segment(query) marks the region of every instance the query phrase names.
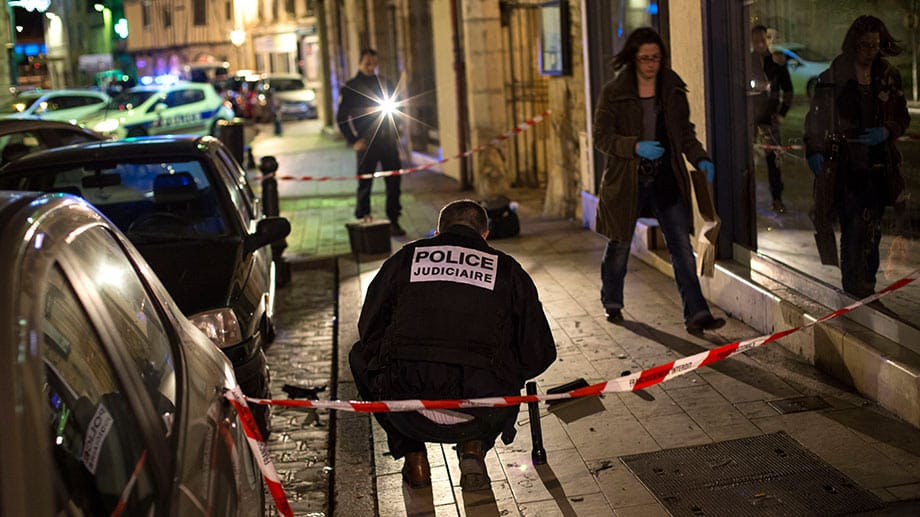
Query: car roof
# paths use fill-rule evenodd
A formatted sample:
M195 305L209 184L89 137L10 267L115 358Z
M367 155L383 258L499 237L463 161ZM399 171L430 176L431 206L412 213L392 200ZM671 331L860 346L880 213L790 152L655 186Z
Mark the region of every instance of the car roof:
M49 149L27 155L9 164L0 170L0 174L27 169L34 169L51 165L58 167L65 167L69 164L80 164L96 160L103 161L109 160L128 161L135 159L154 159L172 155L203 155L202 143L208 149L220 142L216 138L208 136L184 135L163 135L84 143Z
M0 119L0 136L13 133L46 129L67 130L83 133L87 135L95 137L100 140L105 140L104 136L92 130L63 121L57 121L37 119Z

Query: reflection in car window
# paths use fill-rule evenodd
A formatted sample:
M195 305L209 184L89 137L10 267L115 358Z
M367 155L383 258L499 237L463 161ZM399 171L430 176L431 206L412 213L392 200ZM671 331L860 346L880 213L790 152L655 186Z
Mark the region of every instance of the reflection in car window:
M87 232L73 242L76 255L86 270L95 272L91 276L94 286L108 308L112 323L118 330L119 345L127 351L133 360L136 373L143 381L151 400L166 424L167 435L175 412L176 398L176 383L172 345L155 306L142 283L138 279L135 268L126 258L122 249L107 231L100 229Z
M29 172L26 176L18 178L10 176L0 179L0 186L14 189L65 192L81 196L99 209L123 231L133 235L170 235L180 238L207 238L227 235L226 216L211 182L201 162L192 161L166 161L150 163L123 163L98 169L85 166L44 170L40 172Z
M47 295L43 304L42 330L45 345L42 349L46 378L44 389L50 412L50 433L56 466L55 473L59 488L59 514L75 514L77 510L86 515L109 515L123 502L125 515L146 515L155 513L157 496L152 474L146 462L146 451L138 425L127 399L123 396L111 364L107 358L97 334L71 287L60 270L54 267L49 276ZM131 478L137 468L136 480Z

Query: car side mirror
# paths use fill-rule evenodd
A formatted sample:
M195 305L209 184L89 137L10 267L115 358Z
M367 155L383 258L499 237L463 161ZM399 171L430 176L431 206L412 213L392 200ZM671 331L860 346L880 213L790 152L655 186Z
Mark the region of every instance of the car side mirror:
M262 247L283 239L290 233L291 229L290 223L286 218L280 217L266 217L258 222L255 233L246 236L244 243L244 250L245 254L249 254Z

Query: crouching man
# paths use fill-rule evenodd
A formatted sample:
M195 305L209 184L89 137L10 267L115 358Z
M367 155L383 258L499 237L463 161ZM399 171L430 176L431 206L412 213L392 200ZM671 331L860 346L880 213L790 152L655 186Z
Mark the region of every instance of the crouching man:
M358 324L360 338L348 357L360 395L367 400L420 399L464 399L518 394L526 381L545 371L556 358L555 345L534 282L515 259L487 245L488 222L485 210L473 200L455 200L440 211L437 236L412 242L385 261L368 289ZM376 413L376 418L387 434L389 449L394 458L404 458L403 480L416 489L431 484L425 442L456 443L461 473L460 485L465 492L491 488L483 457L500 434L507 445L513 440L518 406L439 411Z

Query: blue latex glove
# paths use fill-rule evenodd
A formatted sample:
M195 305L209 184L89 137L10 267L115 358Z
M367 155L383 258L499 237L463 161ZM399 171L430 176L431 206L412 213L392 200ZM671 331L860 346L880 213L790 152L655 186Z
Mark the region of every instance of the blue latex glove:
M851 141L870 146L878 145L883 142L888 138L889 134L888 130L884 127L873 127L864 129L862 133Z
M808 164L810 168L815 176L820 176L823 171L824 156L820 153L815 153L807 157Z
M639 141L636 150L637 155L648 160L655 160L660 158L664 155L665 150L658 141Z
M705 173L707 178L707 182L712 183L714 179L714 174L715 170L714 165L711 161L707 160L701 160L697 165L697 169Z

